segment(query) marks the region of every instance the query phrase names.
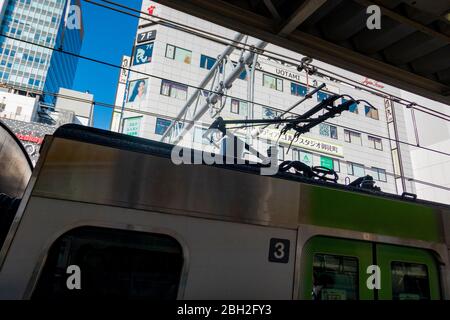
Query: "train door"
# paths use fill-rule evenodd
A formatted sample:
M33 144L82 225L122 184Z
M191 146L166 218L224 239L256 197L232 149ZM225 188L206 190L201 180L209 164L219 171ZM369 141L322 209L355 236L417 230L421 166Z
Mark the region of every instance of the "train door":
M299 299L328 300L417 300L440 299L438 268L432 253L421 249L398 246L379 244L368 242L317 236L311 239L305 244L301 258ZM367 284L369 277L373 276L373 269L367 268L374 265L379 267L379 290L370 288Z
M368 289L366 285L366 267L372 264L372 248L370 243L360 241L356 241L323 237L314 237L308 241L304 247L301 262L300 293L300 299L327 300L371 300L375 297L373 291Z
M429 300L440 299L439 278L438 268L435 260L433 256L430 252L420 249L396 246L376 244L377 258L377 263L382 271L381 282L381 288L379 291L379 299L390 300Z

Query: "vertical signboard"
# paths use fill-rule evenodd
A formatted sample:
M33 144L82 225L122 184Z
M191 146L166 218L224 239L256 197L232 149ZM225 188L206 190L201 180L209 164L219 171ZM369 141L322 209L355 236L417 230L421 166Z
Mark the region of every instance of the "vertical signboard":
M388 135L390 139L390 146L393 166L395 177L394 175L396 185L397 193L400 194L406 190L404 175L401 160L402 162L400 151L400 145L398 141L399 140L396 123L395 112L393 101L391 99L385 98L384 103L387 121Z
M119 83L122 84L126 84L128 78L130 63L131 58L128 56L123 56L122 61L120 73L119 78Z
M115 132L119 132L120 123L121 117L122 112L119 110L114 110L112 115L111 126L110 130Z
M124 103L127 83L129 73L129 69L131 64L131 57L127 56L122 57L121 69L119 75L118 83L116 91L115 106L112 116L110 130L116 132L120 132L120 124L122 109Z

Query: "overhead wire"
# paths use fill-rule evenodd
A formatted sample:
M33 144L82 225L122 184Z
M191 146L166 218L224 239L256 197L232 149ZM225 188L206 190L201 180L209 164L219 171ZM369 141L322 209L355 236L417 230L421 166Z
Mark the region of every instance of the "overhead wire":
M55 48L35 43L34 42L18 38L3 34L0 34L0 37L4 37L36 46L66 54L82 59L92 62L101 64L121 70L125 70L157 79L163 81L167 81L176 82L176 81L166 78L136 70L129 68L125 68L122 66L85 56L64 50L60 48ZM375 134L337 124L326 122L325 123L333 125L338 127L345 128L351 130L356 130L362 133L392 141L437 153L448 156L450 156L450 153L448 153L438 150L416 145L411 143ZM262 107L271 109L276 111L283 112L283 109L264 104L257 102L251 101L226 94L223 94L223 96L231 99L238 99L244 102L251 103ZM188 84L177 82L183 85L195 89L199 89L205 92L212 93L220 93L215 91ZM291 115L297 116L300 114L290 111Z
M177 21L144 12L128 6L108 0L100 0L103 2L135 12L141 15L135 15L128 12L104 5L91 0L84 0L85 2L135 17L141 19L149 21L155 24L161 24L158 20L173 24L184 29L191 31L196 31L195 35L203 37L207 34L213 37L222 39L225 41L221 41L210 37L206 38L208 39L224 45L229 45L239 49L251 49L251 45L243 42L236 41L226 36L215 34L206 30L201 29L186 25ZM435 113L444 117L450 118L450 114L446 114L400 97L376 88L371 87L367 85L359 83L354 80L336 73L320 66L310 63L309 65L313 66L319 70L322 70L331 74L335 77L345 79L344 83L378 95L395 100L398 103L408 108L412 108L425 113ZM263 49L265 50L258 55L270 58L282 63L294 64L294 66L299 64L299 62L296 58L285 55L281 53L272 51L268 49ZM142 17L142 15L147 16L151 18ZM284 60L279 57L290 60ZM443 120L450 121L449 119L445 119ZM156 21L151 19L150 18L156 19ZM416 108L418 107L423 109Z
M22 39L17 38L2 34L0 34L2 36L13 40L20 41L33 45L60 52L93 62L103 64L108 66L133 72L162 80L173 81L172 80L145 73L129 68L124 68L120 66L93 58L87 57L63 50L45 46ZM450 154L437 150L416 145L406 142L358 130L360 132L373 136L404 144L432 152L436 152L446 156L450 156ZM125 111L152 116L160 116L159 114L128 108L124 108ZM87 100L83 102L89 102L94 105L112 108L120 108L122 107L96 101ZM447 190L450 190L450 188L442 186L434 185L428 182L421 181L412 178L404 177L409 180L419 182L437 187L441 187ZM384 96L409 102L402 98L396 97L382 91L369 87L372 90L380 91ZM283 109L275 108L274 107L252 101L253 104L273 109L277 111L283 111ZM73 99L74 97L41 91L41 93L56 96L60 96L69 99ZM424 111L413 107L416 106L423 107L411 101L407 106L423 112ZM235 46L240 49L251 48L251 46L243 43L243 47ZM353 130L353 128L335 124L332 125L343 128ZM265 56L265 52L274 53L267 50L262 51L258 54ZM274 57L266 55L268 57L283 62L287 62ZM93 4L101 5L89 0L83 0ZM191 85L183 84L189 87L198 89L199 88ZM204 91L213 93L214 91L201 88ZM103 7L117 11L117 9L105 6ZM234 45L234 43L227 43L223 42L224 45ZM164 116L175 120L175 118L166 115ZM237 98L226 94L225 96L232 98ZM103 0L104 2L115 3L111 1ZM295 58L284 56L287 58L295 60ZM289 112L294 115L299 115L295 113ZM161 17L156 16L157 19L161 19ZM170 23L176 23L178 22L170 21ZM354 82L351 78L347 80ZM250 102L243 99L239 99L243 101ZM141 13L146 14L145 12L138 11ZM336 76L343 77L341 76L336 74ZM138 15L137 18L141 18ZM226 39L232 41L232 39ZM79 97L77 100L80 101Z

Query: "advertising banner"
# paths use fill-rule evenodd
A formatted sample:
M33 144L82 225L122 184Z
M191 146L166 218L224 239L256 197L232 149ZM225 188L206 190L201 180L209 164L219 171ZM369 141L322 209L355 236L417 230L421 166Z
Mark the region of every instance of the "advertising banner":
M151 62L152 58L154 44L153 43L149 43L147 44L139 45L135 47L134 59L133 60L133 65L139 65L149 63Z

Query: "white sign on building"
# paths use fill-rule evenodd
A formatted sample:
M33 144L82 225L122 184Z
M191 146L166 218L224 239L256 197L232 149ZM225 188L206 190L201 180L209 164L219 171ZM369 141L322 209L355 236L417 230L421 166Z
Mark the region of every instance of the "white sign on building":
M344 146L311 138L309 137L301 136L297 139L292 142L292 146L317 152L331 155L339 157L343 157L344 155L343 147ZM261 138L267 139L276 142L280 134L279 130L269 129L264 129L260 135ZM280 137L279 143L289 145L294 138L294 132L288 132L287 134Z
M120 122L122 115L122 106L124 102L126 93L127 82L129 74L129 70L131 63L131 57L123 55L122 60L121 69L119 75L119 79L117 88L116 93L115 104L115 108L112 115L111 126L111 131L119 132L120 126Z

